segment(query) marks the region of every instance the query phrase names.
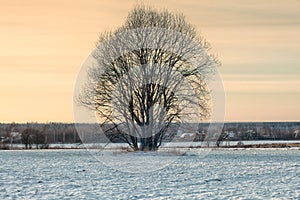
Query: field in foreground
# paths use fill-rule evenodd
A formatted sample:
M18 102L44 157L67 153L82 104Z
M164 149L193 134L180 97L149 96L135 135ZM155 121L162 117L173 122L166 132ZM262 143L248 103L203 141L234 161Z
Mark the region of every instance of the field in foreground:
M219 148L300 148L300 140L250 140L246 141L234 141L226 142L224 141L219 144ZM86 144L78 143L73 143L69 144L49 144L47 149L87 149L85 148L94 149L127 149L129 148L128 144L124 143L84 143ZM212 148L217 148L215 142L212 142L212 144L208 145L207 142L172 142L170 143L163 143L162 147L171 148L203 148L207 147ZM25 144L7 144L3 146L0 145L0 150L3 149L20 150L25 149ZM37 147L33 144L32 149L34 149Z
M300 150L293 149L219 149L211 151L203 158L204 151L200 149L192 149L184 156L173 156L173 161L169 163L162 169L152 171L148 173L136 173L138 169L145 166L129 166L135 160L159 160L163 162L171 155L150 153L122 154L122 159L114 159L114 153L110 161L126 169L134 167L132 173L128 173L111 168L106 162L111 158L107 156L100 162L103 153L82 150L6 151L0 151L0 199L131 199L222 199L235 198L246 199L280 199L300 199Z

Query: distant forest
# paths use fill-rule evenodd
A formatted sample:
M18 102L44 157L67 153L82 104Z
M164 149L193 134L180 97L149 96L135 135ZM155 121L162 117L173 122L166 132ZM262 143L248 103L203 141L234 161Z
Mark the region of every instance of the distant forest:
M0 123L0 145L11 144L24 144L26 148L47 148L51 144L60 144L81 143L81 139L73 123L54 123ZM236 123L225 123L223 129L222 133L220 136L219 141L224 141L229 139L231 141L254 140L300 140L300 122L238 122ZM200 123L198 130L195 134L194 141L203 141L207 132L210 123ZM117 133L110 132L110 133L106 135L112 142L122 142L122 140L117 137ZM169 129L174 130L168 133L171 139L175 137L181 137L175 129ZM77 126L86 126L86 124L77 124ZM179 134L190 133L188 130Z

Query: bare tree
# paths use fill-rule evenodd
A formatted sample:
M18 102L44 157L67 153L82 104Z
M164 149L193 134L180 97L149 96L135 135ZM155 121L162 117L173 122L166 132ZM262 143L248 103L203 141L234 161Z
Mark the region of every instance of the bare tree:
M46 138L45 133L44 133L37 129L32 129L31 132L33 133L31 133L33 137L33 142L36 146L36 149L40 149L38 148L42 149L47 148L48 145L46 143Z
M194 27L188 23L182 14L176 14L165 11L159 11L139 5L130 12L123 26L112 32L107 32L100 35L96 48L92 55L97 64L90 67L88 73L88 80L78 99L79 104L95 111L105 133L112 138L116 137L128 143L132 149L154 151L158 149L171 130L171 126L182 123L183 121L196 122L209 117L210 112L209 99L210 101L209 91L205 81L214 71L214 67L220 64L213 55L206 54L210 47L204 39L198 35Z
M25 144L25 149L30 149L32 148L33 140L33 132L34 132L36 131L31 128L26 128L22 133L22 143Z

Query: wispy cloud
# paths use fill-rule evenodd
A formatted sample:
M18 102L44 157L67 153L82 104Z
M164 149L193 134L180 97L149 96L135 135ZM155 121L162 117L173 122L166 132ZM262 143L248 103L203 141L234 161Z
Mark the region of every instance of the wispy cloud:
M295 80L289 81L288 80L284 81L251 81L247 80L249 81L225 81L224 84L226 92L230 93L233 92L242 94L249 93L254 94L252 93L259 94L275 94L282 95L287 93L292 94L300 94L300 82L299 80Z

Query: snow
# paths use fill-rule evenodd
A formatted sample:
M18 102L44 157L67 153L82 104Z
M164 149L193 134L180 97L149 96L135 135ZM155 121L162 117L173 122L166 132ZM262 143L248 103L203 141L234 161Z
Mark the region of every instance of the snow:
M289 149L218 149L210 151L204 158L202 149L192 149L184 156L150 153L116 153L112 151L82 150L30 150L0 151L0 199L172 199L237 199L300 199L300 151ZM150 172L138 173L151 161L160 161L164 167ZM118 170L106 164L109 160L117 166L124 166ZM134 160L139 160L139 166L133 166ZM136 171L124 172L124 170L130 168Z
M66 143L67 144L49 144L49 148L55 148L60 149L58 148L71 149L80 149L85 148L90 149L101 148L110 149L123 148L127 148L129 144L123 143L83 143L85 144L78 143L74 143L70 144ZM242 142L244 145L263 144L281 144L296 143L300 143L300 140L256 140L252 141L230 141L230 145L233 146L233 145L237 145L238 142ZM188 147L192 147L207 146L207 142L175 142L167 143L167 142L162 144L162 146L167 148L172 147L182 147L180 148ZM23 144L13 144L14 149L20 149L25 147L25 145ZM222 141L220 145L221 146L226 146L226 141ZM213 145L215 145L215 142L212 142Z

